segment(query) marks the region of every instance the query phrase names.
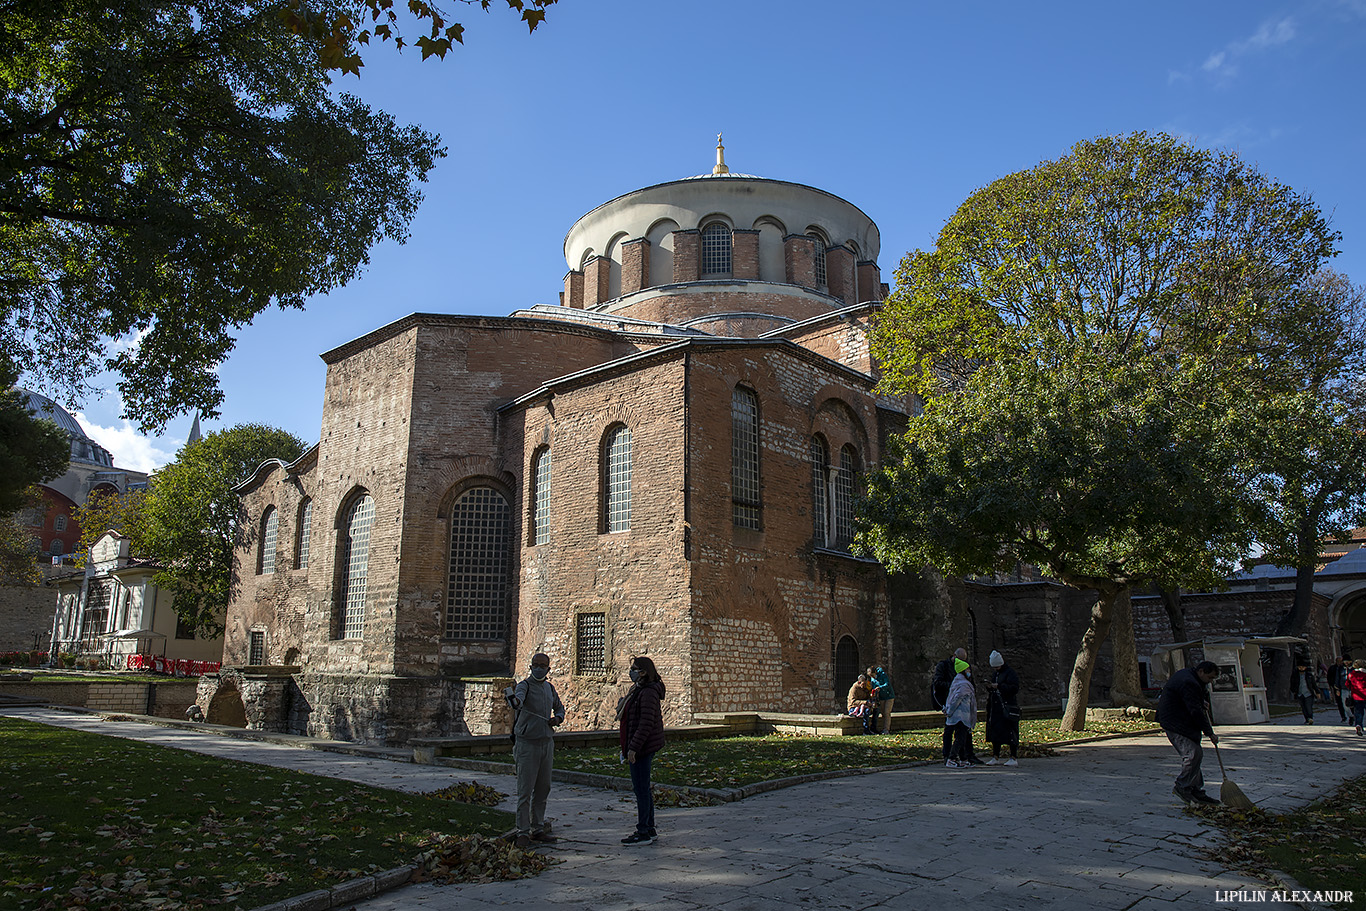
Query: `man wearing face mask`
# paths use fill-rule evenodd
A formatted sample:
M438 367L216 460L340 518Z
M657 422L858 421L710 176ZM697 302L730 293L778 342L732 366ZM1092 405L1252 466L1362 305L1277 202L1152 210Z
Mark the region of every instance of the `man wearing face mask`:
M515 711L513 756L515 761L517 782L516 845L525 849L532 841L551 843L556 841L545 821L545 813L553 766L553 729L564 721L565 710L553 686L547 680L550 668L550 659L545 653L537 653L532 658L529 676L516 684L510 700Z

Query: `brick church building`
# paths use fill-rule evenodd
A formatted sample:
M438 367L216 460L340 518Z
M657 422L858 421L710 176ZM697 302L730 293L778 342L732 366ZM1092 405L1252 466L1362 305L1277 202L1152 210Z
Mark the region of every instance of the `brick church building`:
M719 143L712 173L639 189L600 205L574 223L564 243L567 271L560 303L496 317L415 313L323 354L327 366L320 442L293 463L269 462L238 487L251 532L237 551L238 589L228 611L223 673L204 678L199 699L213 719L347 740L400 743L414 738L488 732L504 677L524 673L532 653L546 651L572 729L610 727L632 656L651 655L666 681L666 721L685 724L699 711L836 712L862 666L886 664L899 686L898 708L928 708L925 683L933 663L961 644L978 660L1001 647L1025 680L1025 702L1058 702L1088 616L1088 597L1030 576L970 581L891 576L876 562L848 552L860 474L879 463L888 438L905 428L909 403L877 395L867 331L883 296L878 226L855 205L814 187L729 172Z

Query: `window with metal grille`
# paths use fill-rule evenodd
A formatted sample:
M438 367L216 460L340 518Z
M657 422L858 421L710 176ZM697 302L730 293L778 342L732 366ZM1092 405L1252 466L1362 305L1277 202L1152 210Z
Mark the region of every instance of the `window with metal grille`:
M260 549L258 560L258 574L271 574L275 572L276 552L278 537L278 511L273 507L268 507L264 518Z
M631 490L632 471L631 462L631 434L628 428L621 426L609 433L604 450L605 487L604 521L605 531L609 533L630 531L632 497Z
M760 528L759 429L759 408L757 396L750 390L737 387L732 396L732 481L733 525L754 529Z
M826 547L829 542L829 474L830 460L828 446L822 437L814 436L810 444L810 456L812 476L811 485L811 493L814 543L817 547Z
M57 532L62 532L66 530L68 522L67 516L63 514L57 514L54 519L54 530Z
M826 251L827 242L819 235L811 232L810 236L814 243L813 263L815 284L817 288L825 288L827 284Z
M248 664L257 666L265 664L265 631L251 631L249 634L249 643Z
M550 513L551 467L552 461L550 448L543 448L535 457L533 475L534 479L533 506L533 544L537 545L547 543L550 537Z
M729 276L732 271L732 233L726 225L719 223L712 223L703 229L701 241L701 273L705 276Z
M863 670L857 643L851 636L842 636L837 644L834 655L834 683L837 696L842 700Z
M606 672L606 638L605 613L579 613L576 618L576 653L575 674L600 674Z
M311 514L312 504L311 499L305 499L299 507L296 528L295 569L304 569L308 567L311 533Z
M503 638L506 628L510 534L510 510L506 499L497 491L488 487L475 487L461 494L452 508L451 527L451 542L445 634L447 638L486 640Z
M840 463L835 482L835 521L836 545L846 549L852 541L854 533L853 514L855 479L858 470L858 456L852 446L844 446L840 454Z
M80 639L85 646L93 646L98 636L108 631L108 624L110 609L113 600L114 584L110 579L92 580L87 591L86 606L82 616Z
M363 495L354 502L347 513L345 532L342 538L339 563L343 568L342 596L341 600L343 611L342 638L362 638L365 616L365 602L368 574L368 555L371 531L374 517L374 500L368 495Z

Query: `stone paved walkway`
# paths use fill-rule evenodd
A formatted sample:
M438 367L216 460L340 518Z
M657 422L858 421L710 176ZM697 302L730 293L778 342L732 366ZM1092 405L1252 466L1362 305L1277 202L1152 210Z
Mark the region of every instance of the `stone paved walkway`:
M559 911L637 909L760 911L1031 907L1134 910L1294 906L1266 901L1220 901L1219 893L1267 888L1203 856L1220 843L1216 832L1183 811L1169 792L1177 757L1163 737L1146 736L1068 747L1055 757L1025 761L1016 769L997 767L960 771L928 766L803 785L712 808L658 811L660 839L655 845L627 848L617 842L633 828L634 808L630 795L556 784L549 804L561 842L551 850L565 862L532 880L457 886L411 885L358 903L357 911L472 911L513 906ZM1349 777L1366 773L1366 743L1340 725L1279 724L1221 728L1221 743L1230 776L1260 807L1281 811L1309 802ZM510 792L511 777L314 751L46 709L12 709L9 715L404 790L429 791L455 780L479 780ZM1219 775L1212 749L1205 760L1209 791L1217 794Z

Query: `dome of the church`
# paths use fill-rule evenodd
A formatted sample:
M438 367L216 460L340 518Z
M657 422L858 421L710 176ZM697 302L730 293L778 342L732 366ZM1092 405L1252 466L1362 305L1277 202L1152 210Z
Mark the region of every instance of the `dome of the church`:
M23 388L18 388L25 406L39 418L52 421L69 434L71 441L71 460L109 467L113 466L112 454L93 440L78 421L58 403L49 397Z

